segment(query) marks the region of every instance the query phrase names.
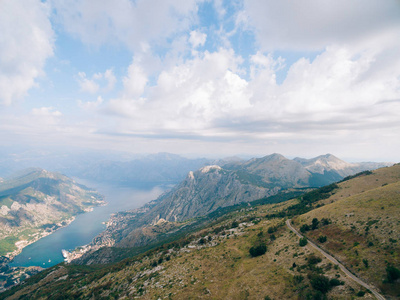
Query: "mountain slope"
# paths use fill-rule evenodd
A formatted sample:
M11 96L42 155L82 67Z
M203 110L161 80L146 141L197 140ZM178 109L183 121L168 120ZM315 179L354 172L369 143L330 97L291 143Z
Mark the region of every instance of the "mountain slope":
M283 188L294 187L302 187L309 186L308 179L310 175L297 161L290 160L279 154L274 154L259 158L254 158L242 164L241 168L252 174L260 176L264 182L274 186L279 186Z
M400 296L400 284L395 285L385 282L387 275L386 269L390 265L400 268L400 224L398 216L400 215L400 164L391 167L379 169L369 173L365 173L361 176L339 183L334 195L319 202L323 206L313 210L297 218L296 222L297 228L302 229L304 233L341 261L354 273L363 278L391 296ZM312 227L313 218L319 220L317 224ZM329 220L328 224L323 225L322 219ZM320 240L321 236L326 238Z
M11 256L14 255L21 249L29 243L36 240L42 236L47 235L60 226L65 226L76 214L81 213L90 209L94 206L104 203L101 196L94 191L76 183L71 179L58 173L53 173L40 169L29 169L17 174L12 178L3 180L0 184L0 256L15 251Z
M140 246L135 238L139 228L157 224L157 222L181 222L196 217L203 216L224 207L251 201L276 194L282 191L313 186L311 181L315 176L298 162L290 160L279 154L273 154L260 158L255 158L245 162L236 160L229 162L222 167L216 165L206 166L195 172L190 171L185 180L168 192L162 195L157 199L142 208L127 212L120 213L112 216L105 231L95 238L88 249L92 251L104 246L125 247ZM330 155L330 159L325 165L325 170L337 168L339 159ZM331 177L324 174L318 174L329 183L333 181ZM336 173L339 179L344 178ZM329 161L337 162L330 165ZM145 237L138 240L146 241ZM342 165L348 165L342 161ZM85 254L85 260L89 254Z
M311 159L295 158L294 160L302 165L305 169L311 173L311 177L309 178L309 182L311 186L321 186L326 185L330 183L338 181L348 176L367 170L373 170L384 167L393 165L390 163L374 163L370 162L354 163L348 163L338 158L331 154L325 154Z

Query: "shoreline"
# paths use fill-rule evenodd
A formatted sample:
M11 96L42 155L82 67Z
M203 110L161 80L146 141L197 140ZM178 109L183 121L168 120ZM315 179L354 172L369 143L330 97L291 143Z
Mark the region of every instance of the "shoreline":
M63 220L58 223L54 224L58 228L52 229L49 231L43 230L45 231L38 231L38 232L34 234L34 236L32 240L20 240L15 243L15 245L17 249L2 256L9 258L11 263L15 257L21 253L23 249L29 245L34 243L45 237L50 235L60 229L69 226L76 218L76 216L74 216L68 219L64 220ZM64 222L67 224L62 224Z
M20 254L23 250L27 246L36 242L43 238L52 234L58 230L66 227L70 225L76 219L77 215L92 212L94 208L108 205L108 203L104 201L98 203L98 205L84 209L83 212L77 214L67 219L59 221L59 222L53 225L57 228L51 228L50 231L44 230L40 230L33 234L33 239L29 240L20 240L14 243L17 249L2 256L9 258L10 262L8 263L12 263L14 258Z

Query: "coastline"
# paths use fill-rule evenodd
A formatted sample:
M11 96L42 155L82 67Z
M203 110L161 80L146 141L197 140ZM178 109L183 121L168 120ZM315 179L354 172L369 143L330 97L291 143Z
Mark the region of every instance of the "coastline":
M109 203L102 201L97 205L83 209L83 212L77 214L67 219L61 220L57 223L55 223L53 227L49 228L46 230L42 229L38 229L37 233L32 234L32 239L28 240L25 239L15 242L16 250L7 253L3 256L8 258L11 263L13 259L22 252L23 249L29 245L34 243L45 237L50 235L60 229L68 226L75 220L77 215L84 213L92 212L96 206L97 207L105 206Z
M63 220L58 223L54 224L56 228L51 228L50 231L44 230L36 232L31 240L20 240L15 243L15 245L17 249L4 255L2 255L6 257L12 262L15 257L20 254L25 247L36 242L41 239L49 235L50 235L60 229L66 227L72 223L75 220L76 216L72 216L71 218L64 220Z

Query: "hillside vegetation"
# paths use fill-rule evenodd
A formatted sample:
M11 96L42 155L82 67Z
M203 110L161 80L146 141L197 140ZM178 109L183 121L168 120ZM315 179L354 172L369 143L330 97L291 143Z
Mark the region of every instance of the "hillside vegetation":
M396 165L390 168L379 169L368 175L364 175L338 184L339 188L333 196L325 200L326 205L313 210L295 219L296 225L310 238L314 240L340 260L354 273L372 283L386 293L393 295L400 295L400 285L394 285L387 282L387 268L391 265L399 267L400 261L400 165ZM318 223L313 230L313 219L317 219ZM329 220L326 225L322 224L321 219ZM308 230L304 230L306 225L310 225Z

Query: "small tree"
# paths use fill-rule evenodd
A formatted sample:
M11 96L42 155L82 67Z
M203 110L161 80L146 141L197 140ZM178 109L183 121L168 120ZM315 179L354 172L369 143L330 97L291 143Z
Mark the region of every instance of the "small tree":
M325 236L321 236L323 235L319 236L318 241L321 243L325 243L327 241L327 237Z
M262 255L266 253L267 248L265 244L259 244L261 245L251 247L249 250L249 252L252 257L256 257Z
M302 247L306 246L308 242L307 239L308 238L302 237L304 238L300 238L299 243L300 246Z
M312 221L311 229L314 230L318 228L319 222L317 218L314 218Z
M313 288L325 294L326 293L331 289L329 278L325 277L327 276L319 275L313 275L310 280L310 282Z
M387 275L387 280L389 283L393 283L395 281L400 278L400 270L391 265L388 265L386 269Z
M369 264L368 259L363 259L363 263L366 268L369 268Z
M305 232L310 230L310 228L308 224L303 224L300 229L300 231L304 233Z

